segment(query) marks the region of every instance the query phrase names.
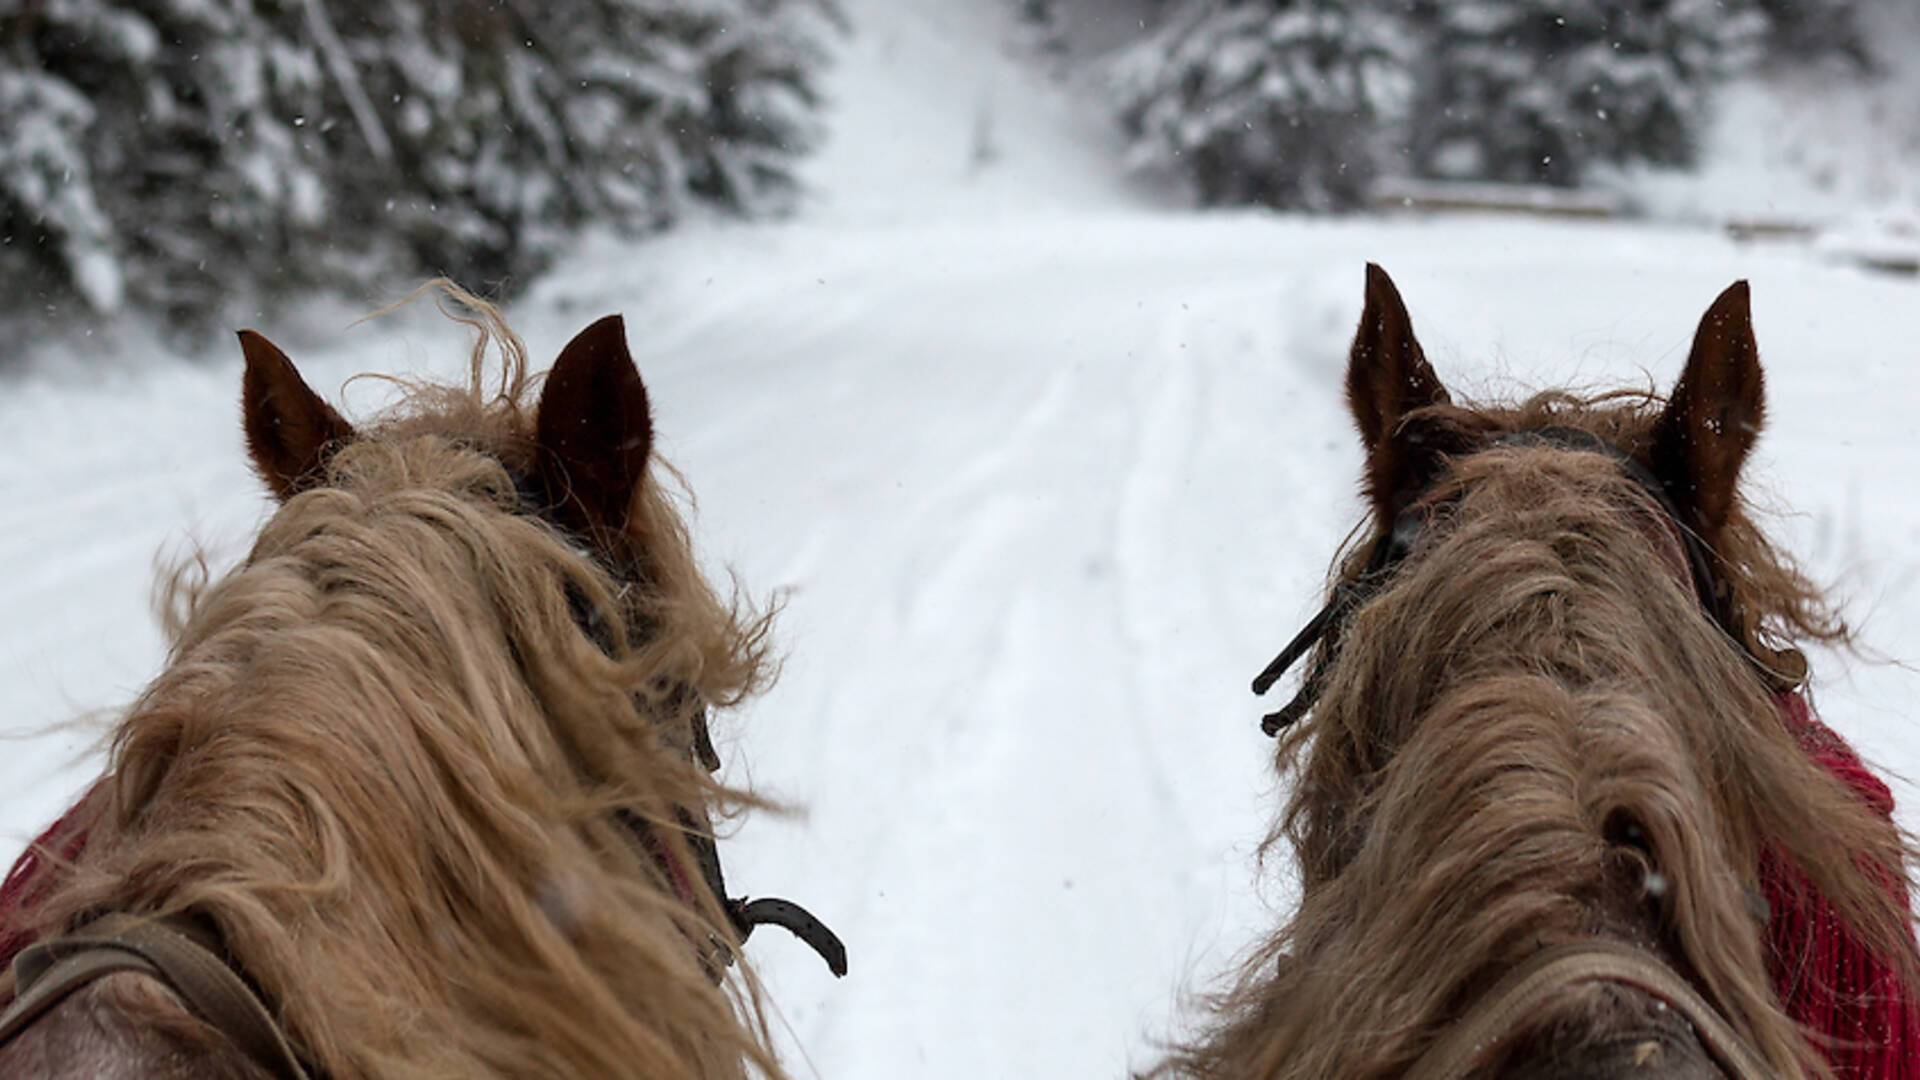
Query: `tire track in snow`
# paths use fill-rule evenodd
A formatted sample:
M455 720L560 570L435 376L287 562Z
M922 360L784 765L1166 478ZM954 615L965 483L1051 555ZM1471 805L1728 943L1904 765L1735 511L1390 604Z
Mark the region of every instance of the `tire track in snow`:
M1169 591L1173 554L1167 535L1169 521L1178 517L1179 475L1192 467L1197 405L1197 358L1187 351L1193 321L1189 304L1183 301L1177 311L1160 318L1150 346L1151 357L1131 357L1133 370L1126 395L1133 419L1128 459L1120 477L1112 541L1121 582L1115 593L1120 643L1130 655L1126 666L1131 687L1127 715L1131 735L1144 765L1156 802L1186 847L1198 838L1172 782L1149 716L1156 708L1155 647L1166 628L1148 614Z
M940 575L942 566L950 564L961 544L943 545L944 528L956 520L966 521L970 530L984 527L971 508L980 496L1004 492L1017 485L1022 464L1035 459L1049 429L1061 419L1077 385L1073 368L1060 363L1046 377L1043 389L1022 412L1004 437L982 439L983 450L921 497L899 532L915 536L929 533L930 546L940 547L934 567L903 566L895 587L902 621L911 628L919 621L916 613L926 605L926 580ZM983 435L993 426L991 418L981 425Z

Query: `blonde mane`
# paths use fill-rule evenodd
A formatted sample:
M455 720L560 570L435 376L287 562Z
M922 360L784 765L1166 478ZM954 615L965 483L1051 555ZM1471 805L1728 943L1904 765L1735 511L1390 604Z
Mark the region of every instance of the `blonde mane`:
M1780 1076L1831 1073L1775 1000L1751 903L1763 840L1799 866L1860 934L1911 979L1916 969L1908 916L1876 882L1903 874L1907 841L1799 750L1749 661L1702 612L1678 552L1661 551L1666 513L1606 456L1537 446L1491 449L1453 460L1418 548L1346 626L1311 717L1282 736L1277 762L1293 789L1268 845L1286 844L1298 861L1303 896L1291 922L1256 948L1228 989L1207 1002L1217 1027L1158 1067L1158 1076L1363 1079L1400 1076L1492 981L1544 944L1589 934L1643 937L1646 906L1657 909L1672 957ZM1779 645L1798 636L1843 640L1847 630L1737 506L1716 551L1749 641ZM1550 393L1513 408L1428 407L1403 421L1491 432L1577 426L1634 453L1644 447L1659 398L1617 394L1586 400ZM1604 1010L1611 990L1583 988L1557 1003L1557 1017ZM1367 561L1364 545L1341 558L1337 578L1351 581Z
M477 335L467 387L418 386L330 458L324 482L292 497L268 522L242 565L212 584L180 572L169 581L172 646L165 671L139 698L112 740L111 778L95 801L85 852L33 918L47 932L102 910L191 915L211 922L314 1065L337 1080L380 1078L780 1076L750 972L715 986L694 943L738 941L716 898L699 882L691 908L614 810L637 815L680 866L695 866L685 829L752 801L711 781L688 752L701 708L733 704L768 681L767 617L717 595L699 570L675 499L652 462L617 550L592 553L524 506L515 480L532 468L535 383L523 347L490 306L453 292Z

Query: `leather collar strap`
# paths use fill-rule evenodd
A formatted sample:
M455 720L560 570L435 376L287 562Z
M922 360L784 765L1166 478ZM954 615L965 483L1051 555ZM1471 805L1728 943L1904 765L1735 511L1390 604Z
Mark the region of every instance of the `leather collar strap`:
M309 1076L281 1030L253 990L223 960L216 949L199 940L201 933L182 919L147 919L111 913L72 933L28 947L15 958L13 966L17 990L14 1001L0 1016L0 1043L6 1042L73 992L98 979L120 972L140 973L159 980L176 993L191 1011L232 1040L247 1056L277 1080L308 1080Z
M1773 1080L1778 1075L1692 986L1643 950L1609 939L1583 939L1547 947L1510 972L1408 1070L1403 1080L1460 1080L1485 1060L1488 1055L1523 1030L1523 1023L1554 990L1573 984L1600 981L1617 982L1647 992L1681 1013L1710 1055L1733 1080Z

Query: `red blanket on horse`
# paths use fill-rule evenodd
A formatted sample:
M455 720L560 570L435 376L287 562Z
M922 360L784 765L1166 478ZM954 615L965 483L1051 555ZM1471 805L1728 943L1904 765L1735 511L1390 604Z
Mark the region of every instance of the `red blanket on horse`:
M10 965L14 957L33 941L32 935L20 924L22 910L49 884L61 863L75 859L84 847L86 834L82 821L101 784L96 783L57 821L20 855L0 885L0 970Z
M1824 898L1817 894L1794 867L1769 858L1762 861L1762 886L1771 910L1767 931L1769 961L1775 990L1790 1016L1811 1031L1841 1080L1913 1080L1920 1077L1920 1011L1913 993L1887 964L1860 945ZM1781 695L1782 716L1804 751L1883 815L1890 818L1895 804L1888 787L1868 770L1848 743L1814 717L1800 694ZM1907 903L1905 881L1893 880L1886 885Z

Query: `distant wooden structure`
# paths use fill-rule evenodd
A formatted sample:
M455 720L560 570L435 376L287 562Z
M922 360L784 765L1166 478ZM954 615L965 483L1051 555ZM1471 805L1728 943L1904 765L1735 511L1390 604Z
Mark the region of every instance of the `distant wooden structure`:
M1817 236L1820 230L1816 224L1803 218L1746 216L1730 218L1723 223L1723 229L1730 238L1740 243L1761 242L1809 242Z
M1630 217L1635 213L1627 198L1617 193L1530 185L1389 178L1375 183L1371 200L1376 212L1431 215L1464 214L1506 215L1579 220L1610 220ZM1719 227L1736 243L1807 245L1826 259L1879 273L1901 276L1920 276L1920 227L1900 224L1870 236L1848 236L1833 224L1791 215L1747 214L1723 218Z
M1388 178L1375 183L1372 202L1376 210L1423 213L1481 213L1581 219L1611 219L1625 216L1628 208L1625 198L1615 193L1539 186L1485 182L1462 182Z
M1844 257L1860 267L1882 273L1900 276L1920 276L1920 249L1904 251L1860 251L1847 253Z

